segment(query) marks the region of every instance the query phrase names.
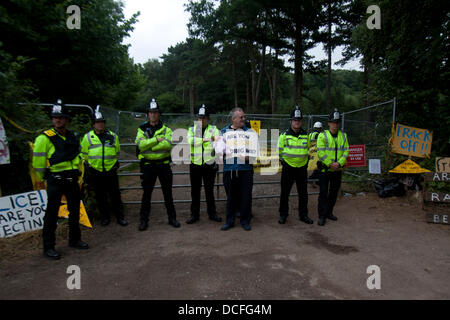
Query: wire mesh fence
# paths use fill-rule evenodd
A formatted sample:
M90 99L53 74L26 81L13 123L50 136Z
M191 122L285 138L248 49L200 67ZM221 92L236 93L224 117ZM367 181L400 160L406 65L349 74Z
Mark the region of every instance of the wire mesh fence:
M374 105L343 113L341 128L348 136L350 145L361 144L366 145L366 153L367 159L381 159L382 168L388 168L388 141L391 135L392 125L395 121L396 98ZM136 147L134 143L138 127L147 120L147 113L117 110L101 106L100 111L106 120L107 128L119 135L122 149L120 160L122 169L128 168L135 163L139 163L136 156ZM260 142L262 146L262 155L267 156L278 156L278 148L276 147L279 135L290 127L289 114L246 114L248 121L259 120L261 129L267 131L260 135ZM195 115L180 113L163 113L161 120L173 130L182 128L187 130L196 120ZM367 165L363 167L346 169L347 178L343 182L357 182L370 180ZM320 121L326 130L327 126L328 115L304 115L303 128L309 132L313 130L314 123ZM228 113L214 114L210 116L210 122L220 129L231 123L231 119ZM94 110L90 106L84 105L68 104L68 106L78 110L86 110L88 114ZM140 172L136 166L129 172L120 172L120 176L139 176ZM216 184L218 200L220 198L219 189L224 187L219 181L219 177L223 172L219 170ZM174 175L188 175L189 171L180 168L174 170ZM123 187L122 190L128 191L141 189L140 185ZM254 199L273 198L278 195L255 195ZM278 184L280 181L257 181L256 184ZM174 188L189 188L189 184L174 185ZM34 104L47 107L52 104ZM179 202L188 202L191 200L175 200ZM128 203L140 203L134 200ZM86 129L91 124L85 123ZM180 141L174 141L175 145Z

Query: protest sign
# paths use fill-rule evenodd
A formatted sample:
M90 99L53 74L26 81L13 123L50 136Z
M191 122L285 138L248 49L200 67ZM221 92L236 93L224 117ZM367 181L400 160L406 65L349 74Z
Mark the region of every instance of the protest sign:
M6 134L1 118L0 119L0 165L5 164L9 164L10 162L10 156L7 139Z
M450 158L448 157L436 157L436 172L445 172L450 173Z
M43 219L45 212L47 201L47 195L45 190L39 190L35 191L0 198L0 237L10 237L20 233L43 228Z
M46 190L38 190L30 192L8 196L0 198L0 237L10 237L25 232L41 229L43 228L43 220L47 204L47 194ZM92 227L89 220L83 204L81 201L80 206L80 224L84 225L88 227ZM69 213L67 209L67 205L63 203L59 210L58 215L60 217L67 218Z
M417 157L429 157L431 152L432 138L432 132L425 129L416 128L407 126L398 123L393 137L392 152L400 154L412 156Z

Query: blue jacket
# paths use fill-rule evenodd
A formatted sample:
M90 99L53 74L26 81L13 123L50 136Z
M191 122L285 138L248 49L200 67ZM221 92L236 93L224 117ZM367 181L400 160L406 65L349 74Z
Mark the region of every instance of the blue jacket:
M233 163L231 164L231 159L225 160L225 154L224 157L224 171L248 171L253 170L253 168L252 164L245 163L238 163L238 158L236 157L233 158ZM228 125L220 131L220 135L222 136L229 130L233 131L234 129L231 128L231 125ZM245 126L241 129L244 131L247 131L251 129Z

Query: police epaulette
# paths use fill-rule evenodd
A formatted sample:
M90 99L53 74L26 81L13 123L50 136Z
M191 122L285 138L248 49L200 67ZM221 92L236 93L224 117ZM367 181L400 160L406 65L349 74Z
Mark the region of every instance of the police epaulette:
M55 136L57 134L52 130L51 129L46 131L45 130L44 134L49 137Z

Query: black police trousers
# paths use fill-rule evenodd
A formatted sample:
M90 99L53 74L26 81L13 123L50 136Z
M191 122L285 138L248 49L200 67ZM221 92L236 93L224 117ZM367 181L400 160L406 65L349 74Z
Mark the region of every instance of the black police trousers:
M110 210L114 213L116 219L123 219L124 217L118 178L117 174L117 170L113 169L106 172L101 172L89 167L87 174L86 182L93 187L96 201L100 214L102 220L110 220ZM108 204L108 198L111 200L110 204Z
M242 225L249 224L251 219L252 203L253 177L253 170L248 170L244 171L225 171L224 173L223 180L227 197L226 212L226 224L230 225L234 225L236 214L236 209L239 208L240 216L240 221Z
M43 243L44 251L50 249L54 249L56 240L55 239L55 233L57 226L59 208L61 203L62 195L65 195L69 212L69 243L75 243L81 239L81 233L79 225L81 194L77 179L78 179L78 171L76 172L65 172L53 174L50 174L47 180L47 196L48 198L46 210L44 218L43 237Z
M318 199L318 211L319 217L326 217L332 214L337 198L341 183L342 177L342 171L336 171L334 172L330 171L325 172L321 172L319 177L320 191Z
M191 199L192 199L191 206L191 216L198 218L200 213L200 201L202 182L203 181L207 205L207 212L210 218L216 216L216 210L214 192L214 187L215 179L217 172L217 166L208 164L200 165L190 164Z
M280 204L279 209L280 217L287 217L289 210L289 196L294 182L296 183L298 194L298 203L299 217L304 217L308 216L308 202L307 179L307 165L299 168L292 167L287 164L283 163L282 169L281 180L281 187Z
M159 179L163 194L169 221L176 218L176 213L174 205L172 193L173 175L171 168L169 164L146 164L141 167L141 172L143 173L142 180L143 193L140 214L140 218L141 222L148 222L151 209L151 197L157 177Z

